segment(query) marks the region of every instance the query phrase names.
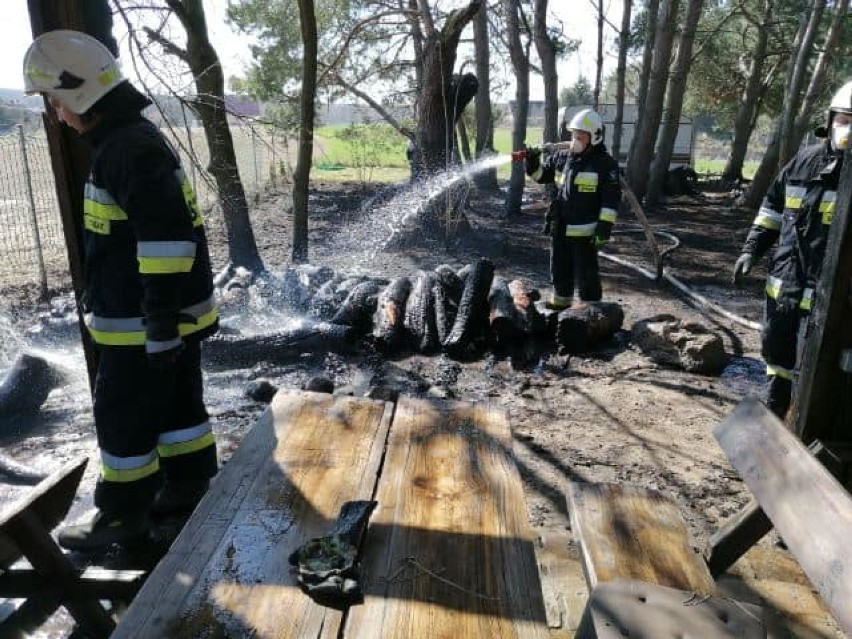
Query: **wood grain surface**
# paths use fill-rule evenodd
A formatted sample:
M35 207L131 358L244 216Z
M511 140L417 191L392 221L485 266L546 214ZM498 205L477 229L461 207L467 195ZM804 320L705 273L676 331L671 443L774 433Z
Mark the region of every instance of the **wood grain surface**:
M364 553L365 604L349 609L344 636L348 639L514 638L533 639L548 636L546 618L533 543L522 487L511 449L510 429L503 414L486 406L399 398L377 493L378 506L367 532Z
M618 484L587 484L571 482L568 488L568 503L573 534L578 544L590 591L599 583L622 579L631 579L695 592L704 595L712 595L715 589L713 580L703 560L690 543L687 528L677 506L658 491L629 487Z

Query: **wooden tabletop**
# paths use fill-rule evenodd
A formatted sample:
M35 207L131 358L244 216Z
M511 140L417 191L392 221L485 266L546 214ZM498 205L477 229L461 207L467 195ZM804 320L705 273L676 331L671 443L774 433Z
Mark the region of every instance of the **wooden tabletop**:
M113 637L157 638L169 637L386 638L547 637L545 611L523 491L511 448L510 428L503 414L487 406L402 398L395 404L369 399L282 390L217 478L211 489L123 617ZM361 552L364 603L340 611L318 605L299 589L287 556L307 540L327 534L341 506L347 501L377 499Z

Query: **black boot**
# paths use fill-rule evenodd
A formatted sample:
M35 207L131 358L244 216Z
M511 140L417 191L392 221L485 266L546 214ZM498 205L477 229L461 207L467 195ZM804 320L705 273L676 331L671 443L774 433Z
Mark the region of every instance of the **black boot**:
M779 419L784 420L789 409L791 401L792 389L792 381L776 376L770 376L767 385L765 399L765 404Z
M85 522L66 526L60 529L57 535L57 540L60 546L70 550L83 551L91 551L101 549L114 544L129 545L142 541L147 537L149 530L149 522L146 512L109 514L98 510L91 519Z
M200 480L176 481L167 479L156 497L151 511L154 516L186 515L191 513L209 489L210 480L206 479Z

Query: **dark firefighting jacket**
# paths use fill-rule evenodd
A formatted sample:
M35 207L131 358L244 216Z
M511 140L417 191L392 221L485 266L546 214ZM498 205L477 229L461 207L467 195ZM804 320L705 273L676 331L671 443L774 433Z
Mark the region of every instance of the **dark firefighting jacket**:
M199 339L215 332L218 326L218 313L214 303L211 266L202 218L193 190L182 169L177 155L153 123L137 113L115 121L104 122L84 136L92 147L92 171L85 187L84 204L85 289L83 298L87 325L94 342L104 346L145 346L149 353L172 348L180 338L191 336Z
M619 168L602 143L591 147L588 152L578 155L562 150L543 158L540 167L531 174L531 178L542 184L557 183L557 194L552 207L553 214L566 236L572 238L597 237L608 239L617 216L617 211L621 198L621 190L619 182Z
M804 310L810 310L814 290L820 275L828 233L836 205L837 189L842 161L842 155L834 153L827 142L807 147L799 152L778 174L766 195L751 228L743 248L743 253L751 253L756 261L778 242L770 261L765 293L782 307L798 306Z

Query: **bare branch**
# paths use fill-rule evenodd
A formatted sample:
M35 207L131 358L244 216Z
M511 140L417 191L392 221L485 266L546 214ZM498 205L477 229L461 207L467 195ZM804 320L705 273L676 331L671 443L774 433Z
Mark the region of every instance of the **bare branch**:
M378 102L368 94L360 90L353 84L351 84L341 77L337 71L320 62L320 66L325 67L327 73L333 77L338 84L354 95L362 99L368 104L378 113L396 130L402 135L410 140L414 139L415 133L410 129L401 124L393 115Z
M417 4L420 12L424 27L424 31L427 38L434 37L436 34L436 30L428 0L417 0Z
M185 49L183 49L161 34L155 31L149 27L145 26L143 30L151 41L155 42L161 45L166 52L178 58L187 63L189 62L189 56Z

